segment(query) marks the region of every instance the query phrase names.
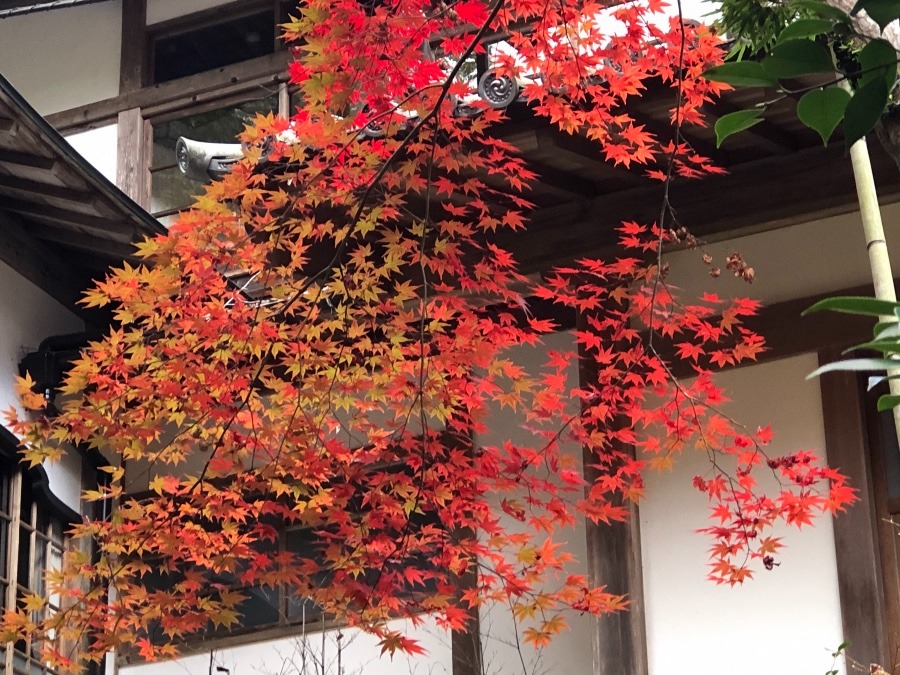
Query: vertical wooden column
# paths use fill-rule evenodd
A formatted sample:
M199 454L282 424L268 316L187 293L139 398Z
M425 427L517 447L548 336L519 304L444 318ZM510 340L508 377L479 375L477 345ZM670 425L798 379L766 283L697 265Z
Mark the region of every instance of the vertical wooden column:
M117 177L116 183L125 193L139 205L146 209L150 208L150 178L149 169L152 152L152 127L143 117L140 108L133 108L122 112L118 116Z
M853 486L858 489L859 500L834 520L836 558L844 640L852 644L852 654L861 661L882 663L889 667L892 655L888 653L885 625L885 606L869 448L866 437L865 412L856 375L848 372L837 372L819 378L820 382L828 464L837 468L850 477ZM819 352L819 364L834 362L842 356L840 348L827 348Z
M123 94L135 91L143 87L147 80L147 60L148 53L146 41L146 0L122 0L122 13L119 93Z
M637 505L631 503L629 521L598 525L587 519L586 528L589 578L592 584L605 585L608 592L629 596L631 603L627 611L606 615L596 619L593 637L593 662L595 675L648 675L648 664L643 589L639 517ZM579 376L582 386L588 386L597 380L595 365L582 359L579 370ZM584 476L590 485L598 476L598 470L591 466L595 461L589 450L584 448ZM577 317L578 330L590 330L583 314Z
M481 641L479 611L474 609L464 631L454 631L451 636L452 675L483 675L483 653ZM474 587L477 582L477 572L473 570L459 578L459 584L460 596L464 590Z

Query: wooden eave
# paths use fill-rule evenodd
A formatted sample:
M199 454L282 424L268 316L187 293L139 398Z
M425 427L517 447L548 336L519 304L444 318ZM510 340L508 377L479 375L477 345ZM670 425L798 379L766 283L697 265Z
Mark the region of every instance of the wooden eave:
M855 185L843 138L838 133L825 148L819 136L797 120L794 100L789 98L769 107L763 123L728 139L718 150L713 127L719 116L774 98L774 91L741 89L728 92L705 110L708 127L685 126L681 138L728 173L696 179L675 178L670 190L670 201L679 224L708 241L780 227L857 210ZM614 166L603 158L600 144L580 134L566 134L533 114L524 103L513 104L508 111L509 120L498 128L498 135L517 146L538 175L528 196L537 204L525 232L501 232L497 239L517 253L524 272L536 272L579 257L608 253L618 237L615 228L628 219L647 224L658 220L662 208L663 184L646 176L646 166ZM676 94L670 86L655 82L642 96L629 99L626 110L664 143L674 139L674 129L668 119ZM884 204L900 201L900 171L873 135L869 144L880 199Z
M134 243L165 230L160 224L89 164L0 75L0 259L77 314L89 319L89 313L75 303L92 280L102 277L110 266L131 257Z

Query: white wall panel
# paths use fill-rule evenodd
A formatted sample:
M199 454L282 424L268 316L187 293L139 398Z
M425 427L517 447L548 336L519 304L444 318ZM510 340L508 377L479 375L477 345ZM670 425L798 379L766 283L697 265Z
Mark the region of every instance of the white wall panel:
M0 20L0 74L7 78L40 113L44 115L115 96L118 92L121 33L121 0L112 0L107 2L37 13Z
M704 453L686 450L672 472L647 474L646 498L640 507L648 640L651 675L718 675L795 674L823 674L831 664L830 654L842 640L832 521L827 517L819 518L813 528L781 528L787 548L776 556L780 565L767 572L758 561L753 566L757 578L738 587L718 586L706 580L709 539L695 531L709 523L707 498L691 486L692 477L708 473L708 461ZM724 407L725 412L751 428L770 422L776 435L770 450L773 457L800 449L823 450L825 441L818 382L803 379L817 365L815 354L805 355L730 371L718 377L732 401Z
M66 136L68 143L103 175L114 184L116 183L117 155L117 123L106 126Z

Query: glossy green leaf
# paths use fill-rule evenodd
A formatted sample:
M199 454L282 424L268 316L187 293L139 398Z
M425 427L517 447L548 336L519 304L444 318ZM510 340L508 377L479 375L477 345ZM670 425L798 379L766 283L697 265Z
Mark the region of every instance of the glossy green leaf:
M710 80L727 83L735 87L778 87L778 81L766 72L761 63L757 62L741 61L742 62L726 63L712 68L704 73L705 77Z
M890 43L882 39L876 39L868 43L860 52L857 57L862 71L859 81L859 87L864 86L873 79L880 77L884 79L889 91L893 88L897 75L897 64L898 56L896 51Z
M763 121L761 117L763 109L757 108L742 110L727 114L719 118L715 124L715 131L717 139L717 147L720 147L722 143L727 137L751 127Z
M781 43L789 40L814 37L818 35L827 33L833 28L833 22L825 19L800 19L787 26L778 37L777 42Z
M806 379L810 379L821 375L825 373L837 371L871 371L890 370L900 368L900 360L895 360L879 358L861 358L857 359L849 359L835 362L821 366L808 375Z
M888 24L900 17L900 0L859 0L851 11L851 16L858 14L861 10L865 10L869 17L878 24L882 32Z
M766 72L776 78L792 78L812 73L833 72L834 68L831 52L824 44L808 39L792 39L777 45L773 48L769 56L763 59L762 64Z
M892 315L896 309L900 308L900 302L894 302L861 296L837 296L820 300L801 313L805 316L810 313L825 310L835 311L843 313L864 315L876 317L886 315Z
M852 351L858 349L869 349L886 353L900 353L900 341L887 340L883 341L875 341L863 343L855 346L846 351Z
M849 93L835 86L806 92L797 105L797 116L808 127L819 133L825 145L843 118L845 109L851 97Z
M873 329L873 336L877 339L881 340L891 338L900 338L900 324L896 321L886 321L877 323Z
M884 79L879 77L871 80L853 94L845 109L843 125L846 143L848 148L867 134L873 129L880 118L887 104L889 91Z
M881 412L892 409L900 405L900 395L882 395L877 402L877 410Z

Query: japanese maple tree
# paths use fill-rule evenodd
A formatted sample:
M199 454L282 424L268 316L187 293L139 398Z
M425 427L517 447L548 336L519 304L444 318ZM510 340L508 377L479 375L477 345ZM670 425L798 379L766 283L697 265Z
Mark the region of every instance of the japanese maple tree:
M621 224L622 255L611 260L580 260L535 281L518 273L515 260L492 237L498 229L520 230L527 222L529 170L514 148L491 135L504 114L473 95L466 67L488 39L504 38L509 48L496 51L496 75L525 82L523 94L534 112L568 131L586 133L611 162L640 165L665 182L715 169L679 138L681 124L702 124L701 106L719 91L701 75L722 57L714 35L671 16L658 0L609 7L587 0L481 2L309 0L284 28L295 55L289 74L302 102L290 119L262 116L243 135L246 158L161 237L139 245L146 265L115 270L84 297L86 306L111 306L116 323L104 339L91 343L67 375L53 413L26 377L19 383L27 416L10 413L29 463L56 459L71 446L95 448L111 459L106 483L85 497L117 505L108 519L88 519L73 528L75 546L49 584L63 597L62 610L51 615L37 596L6 617L6 631L46 641L49 658L65 667L128 646L150 659L175 653L174 644L211 625L228 627L240 622L241 586L287 587L337 619L378 634L385 650L418 651L419 645L388 627L390 618L433 615L447 628L460 630L479 603L501 600L526 624L525 638L542 645L565 626L566 611L618 612L628 601L565 569L570 559L555 534L581 517L603 522L627 517L627 501L641 497L643 472L695 447L712 457L709 472L694 483L709 496L713 518L711 579L733 584L747 579L754 564L770 567L780 545L771 529L779 522L807 524L817 512L836 512L854 498L843 477L804 451L778 458L765 455L770 430L745 431L716 410L723 397L709 370L755 358L763 340L740 324L758 309L753 300L681 299L666 283L660 247L687 237L660 222ZM515 358L516 347L538 344L554 323L531 312L531 297L577 310L579 354L548 352L540 374L528 373ZM652 79L671 84L673 137L656 138L630 117L628 104ZM473 445L497 407L516 410L532 441ZM305 554L271 546L284 527L306 527L311 545ZM560 445L573 439L590 450L592 481ZM593 377L572 391L565 376L580 360ZM146 492L131 493L128 482L139 471L151 477ZM757 488L760 472L779 477L774 495ZM685 361L697 374L685 382L674 378L675 361ZM476 581L460 591L459 578L476 572ZM671 357L660 356L663 340L672 346ZM737 259L735 273L753 274Z

